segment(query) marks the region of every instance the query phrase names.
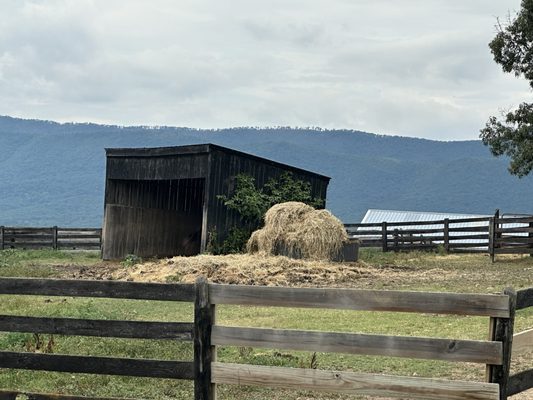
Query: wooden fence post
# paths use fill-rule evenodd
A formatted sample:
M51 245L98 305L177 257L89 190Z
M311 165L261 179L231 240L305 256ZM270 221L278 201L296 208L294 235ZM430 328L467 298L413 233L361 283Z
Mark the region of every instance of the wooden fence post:
M56 226L55 225L52 229L52 246L54 250L57 250L58 248L58 227Z
M496 232L495 226L496 226L494 217L489 218L488 237L488 249L491 259L492 262L496 261L495 260L495 230Z
M5 228L4 226L0 226L0 250L4 250L4 242Z
M529 228L532 232L528 232L528 236L530 239L533 238L533 222L530 222L528 226ZM530 257L533 257L533 249L531 253L530 252ZM533 248L533 243L531 243L530 246L531 247Z
M208 282L204 277L200 277L196 280L195 289L196 296L195 298L194 321L194 400L215 400L216 396L216 388L211 382L211 363L213 360L213 348L211 345L211 333L214 320L214 308L210 303Z
M398 252L399 250L399 231L398 229L394 229L393 237L394 239L394 252Z
M507 390L510 372L513 333L516 305L516 292L511 288L507 288L502 292L509 297L509 318L491 318L490 336L490 340L502 342L502 365L487 365L487 382L499 384L500 396L500 400L507 400Z
M493 232L494 238L493 244L494 242L494 248L496 248L500 247L500 240L498 239L501 239L503 235L501 232L497 232L497 228L503 228L503 226L500 226L499 222L500 216L500 210L496 208L494 216L494 228Z
M387 230L387 223L388 222L384 221L382 223L382 250L383 252L387 252L388 250L388 244L387 239L388 241Z
M447 218L445 219L444 220L444 229L443 233L444 237L444 248L446 253L449 253L450 246L449 245L449 219Z

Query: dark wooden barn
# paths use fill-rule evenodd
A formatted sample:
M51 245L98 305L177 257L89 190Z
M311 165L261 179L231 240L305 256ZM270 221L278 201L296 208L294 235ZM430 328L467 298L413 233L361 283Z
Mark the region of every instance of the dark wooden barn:
M209 232L217 232L217 240L223 240L229 228L240 225L239 216L225 206L217 195L231 195L237 174L245 173L255 178L257 186L262 187L270 178L277 178L286 171L292 172L294 178L311 183L313 197L325 200L329 178L325 176L213 144L202 144L173 147L151 148L126 148L106 149L107 161L102 253L103 259L119 259L129 254L133 254L143 257L159 257L177 255L194 255L206 250Z

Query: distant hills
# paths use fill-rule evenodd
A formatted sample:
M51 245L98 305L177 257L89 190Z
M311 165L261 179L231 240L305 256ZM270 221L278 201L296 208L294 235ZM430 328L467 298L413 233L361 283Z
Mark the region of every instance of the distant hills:
M38 226L100 226L102 221L105 166L104 147L144 147L207 143L215 143L327 175L332 178L328 193L328 208L345 222L358 222L368 208L487 214L497 208L510 213L529 213L533 211L533 178L518 179L507 172L507 160L495 159L479 141L442 142L403 137L383 136L351 130L325 130L284 128L238 128L213 130L167 127L128 127L73 123L61 124L48 121L20 119L0 116L0 225Z

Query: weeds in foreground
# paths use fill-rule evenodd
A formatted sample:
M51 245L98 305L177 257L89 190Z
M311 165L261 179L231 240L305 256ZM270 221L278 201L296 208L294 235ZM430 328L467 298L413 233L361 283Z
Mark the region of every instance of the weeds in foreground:
M121 262L121 265L125 267L132 267L143 262L142 258L141 258L136 255L132 254L127 254Z
M53 353L55 344L54 338L53 334L49 336L48 340L45 339L45 336L38 333L34 333L25 343L25 348L26 352L43 353Z

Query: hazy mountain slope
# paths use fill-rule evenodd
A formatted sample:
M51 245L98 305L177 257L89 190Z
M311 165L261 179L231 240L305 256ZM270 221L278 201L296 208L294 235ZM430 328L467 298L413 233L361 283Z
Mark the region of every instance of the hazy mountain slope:
M0 225L33 225L100 226L102 218L105 165L104 147L140 147L163 146L212 142L324 174L332 177L328 195L328 207L344 221L359 221L367 208L381 208L454 212L491 213L497 206L506 212L531 212L530 201L533 195L533 178L518 179L509 175L506 169L506 161L493 158L482 144L476 141L456 142L440 142L418 139L375 135L354 131L322 131L307 129L271 128L267 129L240 128L211 131L201 131L184 128L157 128L103 126L94 124L61 124L45 121L23 120L0 116Z

